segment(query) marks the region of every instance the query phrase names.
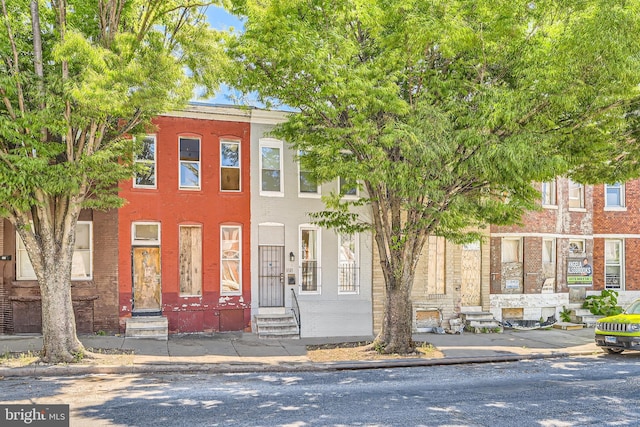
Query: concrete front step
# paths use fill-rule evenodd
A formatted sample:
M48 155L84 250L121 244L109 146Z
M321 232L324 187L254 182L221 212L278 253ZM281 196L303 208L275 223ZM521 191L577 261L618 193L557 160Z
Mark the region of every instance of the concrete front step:
M298 326L294 316L291 314L261 314L255 316L255 320L256 330L259 338L272 339L299 339L300 337Z
M131 338L143 338L163 340L168 340L168 319L163 316L134 316L127 319L126 322L125 336Z
M492 313L488 312L467 312L461 314L464 320L469 321L492 321L494 320L494 316Z

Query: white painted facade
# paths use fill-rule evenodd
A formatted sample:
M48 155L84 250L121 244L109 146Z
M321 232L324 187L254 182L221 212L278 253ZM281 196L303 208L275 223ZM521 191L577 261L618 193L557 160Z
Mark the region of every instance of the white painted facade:
M320 195L338 191L338 183L323 183L318 194L300 192L300 171L295 152L289 149L286 141L279 141L268 134L276 124L282 121L287 113L258 110L251 110L251 238L252 246L251 267L252 317L258 314L290 312L295 304L294 294L299 305L302 337L372 336L372 240L370 234L359 234L355 240L357 275L357 290L339 290L340 238L333 230L317 228L312 224L308 213L323 210L324 206ZM271 264L266 258L266 253L278 254L284 252L284 300L281 307L261 294L268 279L260 272L268 271ZM317 279L314 283L318 289L304 290L302 284L302 257L311 252L317 261ZM276 154L281 154L279 187L272 168L277 167ZM312 242L314 251L307 250L305 242ZM272 286L278 280L271 279Z

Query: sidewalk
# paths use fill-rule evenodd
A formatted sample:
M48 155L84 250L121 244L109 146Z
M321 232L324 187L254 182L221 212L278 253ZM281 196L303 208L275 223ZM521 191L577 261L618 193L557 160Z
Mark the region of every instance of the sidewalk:
M372 337L346 337L275 340L258 339L254 333L235 333L171 335L167 341L133 338L121 336L79 336L85 347L107 353L111 350L127 350L133 354L123 355L117 363L103 364L42 365L34 364L23 367L9 367L0 365L0 377L19 376L34 376L77 375L94 373L115 374L153 372L208 372L215 373L306 370L306 371L356 369L511 361L536 358L597 354L601 352L594 344L594 329L585 328L574 330L549 329L524 331L508 330L501 334L479 334L465 333L457 335L427 333L414 335L414 341L430 343L444 354L444 358L434 359L404 359L316 363L308 360L306 345L372 340ZM0 355L9 352L39 352L42 348L42 335L0 335Z

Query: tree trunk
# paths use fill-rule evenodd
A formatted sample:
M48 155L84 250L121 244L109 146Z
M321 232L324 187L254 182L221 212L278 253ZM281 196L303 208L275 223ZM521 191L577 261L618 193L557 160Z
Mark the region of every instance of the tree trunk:
M64 256L69 260L57 263L52 260L46 260L44 268L44 276L46 280L40 283L42 305L43 351L42 360L49 363L71 362L84 353L84 348L77 337L74 313L72 301L70 277L67 272L71 270L65 265L69 265L72 255Z
M416 349L412 339L412 306L409 293L411 287L409 283L403 283L402 279L397 279L389 278L386 279L396 283L387 283L386 290L386 295L382 328L375 341L382 348L382 352L389 354L393 353L404 354L411 353ZM403 280L410 280L406 278Z

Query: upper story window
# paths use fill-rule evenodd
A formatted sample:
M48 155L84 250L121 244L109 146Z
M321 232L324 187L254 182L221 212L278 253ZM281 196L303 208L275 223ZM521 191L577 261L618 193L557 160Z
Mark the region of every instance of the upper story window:
M200 149L200 140L195 138L179 137L179 180L181 189L200 189L200 168L201 164Z
M92 222L88 221L78 221L76 226L74 247L72 257L72 263L71 280L90 280L92 277L92 255L93 251L92 228ZM18 280L36 280L37 278L23 242L19 235L16 235L17 246L16 255L16 276Z
M569 179L569 208L584 208L585 206L584 196L585 192L584 186L580 183L575 182Z
M553 181L545 182L541 183L541 187L542 203L543 206L551 206L556 205L556 182L554 179Z
M358 234L339 234L338 260L339 264L338 268L339 282L338 293L359 293L359 255Z
M141 151L135 156L135 162L138 170L135 173L133 185L134 188L156 188L156 139L155 135L148 135L143 138Z
M340 176L339 181L339 186L340 194L344 197L358 197L358 186L354 183Z
M302 196L320 196L320 187L314 177L310 167L305 164L305 152L300 150L299 155L299 160L298 164L299 170L299 194Z
M221 141L220 164L220 183L222 191L240 191L240 179L241 175L240 160L240 143L232 141Z
M283 150L283 146L282 142L277 140L266 139L260 141L260 156L259 160L260 174L260 189L261 195L272 196L284 196L282 170L283 161L282 156Z
M605 208L620 208L625 206L625 188L624 184L618 183L613 184L605 184Z
M502 238L502 263L518 262L522 262L522 240L519 238Z

